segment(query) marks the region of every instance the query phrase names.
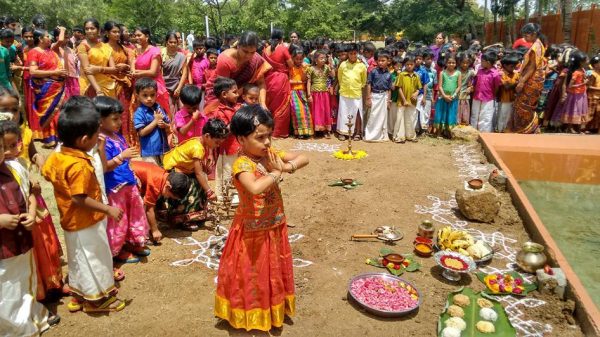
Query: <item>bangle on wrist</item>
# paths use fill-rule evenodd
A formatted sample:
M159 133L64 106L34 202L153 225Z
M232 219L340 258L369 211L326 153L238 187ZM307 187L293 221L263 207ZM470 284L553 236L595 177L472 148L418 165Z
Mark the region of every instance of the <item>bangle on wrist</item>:
M296 164L292 161L294 160L290 160L289 163L291 166L292 167L289 173L291 174L295 173L296 169L297 171L297 167Z

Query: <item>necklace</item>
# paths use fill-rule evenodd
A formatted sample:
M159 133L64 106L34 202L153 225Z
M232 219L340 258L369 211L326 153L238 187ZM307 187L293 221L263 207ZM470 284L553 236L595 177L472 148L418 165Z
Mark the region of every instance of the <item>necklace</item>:
M242 151L241 154L249 159L256 164L257 171L258 171L263 175L268 175L268 173L266 169L262 163L261 164L261 159L256 159Z

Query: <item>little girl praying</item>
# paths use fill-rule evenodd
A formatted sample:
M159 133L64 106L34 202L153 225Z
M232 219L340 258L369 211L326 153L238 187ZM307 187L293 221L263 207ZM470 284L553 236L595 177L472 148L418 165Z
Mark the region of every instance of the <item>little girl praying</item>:
M228 321L232 327L250 330L255 329L267 331L273 327L282 327L285 315L292 316L295 311L295 302L292 254L288 238L287 225L279 183L284 172L292 173L308 164L308 158L302 154L278 152L271 148L271 139L274 123L270 113L259 105L251 105L243 107L234 115L229 128L241 145L240 157L233 163L232 170L233 182L239 194L240 202L235 214L220 262L217 289L215 300L215 315Z

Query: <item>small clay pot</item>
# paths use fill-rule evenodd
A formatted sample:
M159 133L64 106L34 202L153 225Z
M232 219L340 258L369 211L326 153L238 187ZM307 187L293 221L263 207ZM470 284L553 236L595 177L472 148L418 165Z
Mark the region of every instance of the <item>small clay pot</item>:
M402 255L393 253L385 256L384 257L386 260L394 264L398 264L402 263L405 259Z
M354 179L350 178L344 178L340 180L346 185L349 185L353 183L354 181Z
M475 178L477 179L472 179L468 181L468 186L472 189L473 189L477 190L482 188L483 186L483 180L481 179Z
M414 246L414 251L416 255L423 257L429 257L433 254L433 250L432 245L424 243L415 243Z
M429 238L420 236L417 236L414 241L413 243L416 244L420 243L422 244L431 245L433 244L433 240Z

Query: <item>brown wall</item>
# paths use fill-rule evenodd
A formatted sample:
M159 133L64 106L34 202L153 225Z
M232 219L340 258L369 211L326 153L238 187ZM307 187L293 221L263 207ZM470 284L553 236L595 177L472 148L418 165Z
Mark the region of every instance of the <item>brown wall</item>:
M571 43L581 50L588 53L595 52L600 52L600 9L594 3L589 10L579 10L572 13ZM564 42L562 30L562 23L561 14L544 15L541 19L542 33L547 36L550 44ZM485 26L485 41L487 45L496 42L493 36L494 26L493 22L488 22ZM498 40L504 40L504 31L505 27L504 22L498 21L497 26L497 32ZM525 23L523 18L516 22L517 39L520 37L520 29ZM533 22L540 23L536 17L533 17L528 21Z

